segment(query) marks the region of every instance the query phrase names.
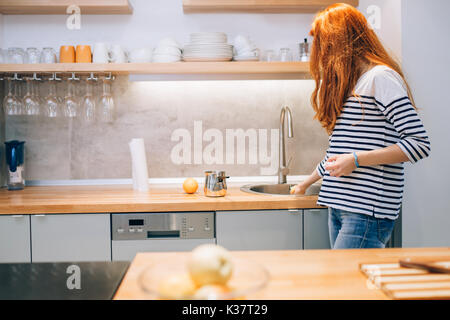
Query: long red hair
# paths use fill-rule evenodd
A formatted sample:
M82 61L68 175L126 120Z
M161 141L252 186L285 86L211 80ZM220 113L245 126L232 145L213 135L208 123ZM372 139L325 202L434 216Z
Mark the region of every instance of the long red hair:
M316 86L311 98L312 106L316 113L315 118L319 120L322 126L331 134L345 102L349 96L354 95L353 90L359 78L368 66L385 65L396 71L405 80L405 78L400 66L388 53L362 13L349 4L337 3L318 13L312 25L311 34L314 38L311 53L310 70ZM409 86L405 81L410 99L414 103Z

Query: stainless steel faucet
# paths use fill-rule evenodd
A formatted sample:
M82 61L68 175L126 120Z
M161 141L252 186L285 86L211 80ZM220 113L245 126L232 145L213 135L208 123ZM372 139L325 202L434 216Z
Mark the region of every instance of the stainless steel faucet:
M293 137L293 127L292 114L290 109L286 106L281 109L280 123L279 134L279 159L278 180L278 184L283 184L287 183L287 176L289 172L288 166L290 161L286 165L286 158L285 135L285 120L287 115L288 137L291 138Z

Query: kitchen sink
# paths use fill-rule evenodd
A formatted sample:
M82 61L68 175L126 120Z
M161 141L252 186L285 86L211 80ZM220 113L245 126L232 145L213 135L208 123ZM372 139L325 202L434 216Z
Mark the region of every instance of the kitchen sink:
M295 186L295 184L259 184L257 185L246 185L241 187L241 191L258 194L277 195L290 195L290 190L292 186ZM310 186L306 191L305 195L318 195L320 190L321 184L316 183Z

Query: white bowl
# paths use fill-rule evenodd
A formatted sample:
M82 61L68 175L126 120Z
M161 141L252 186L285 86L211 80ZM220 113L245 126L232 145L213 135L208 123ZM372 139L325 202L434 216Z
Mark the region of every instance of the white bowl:
M178 48L173 46L157 46L159 47L155 48L153 54L165 54L176 55L180 56L181 54L181 49Z
M159 54L154 54L152 58L152 62L162 63L166 63L175 62L181 61L181 56L172 55L166 54L167 55Z
M130 62L137 63L144 63L149 62L151 61L152 53L152 49L150 48L138 48L140 49L135 49L130 52L129 54L129 58Z

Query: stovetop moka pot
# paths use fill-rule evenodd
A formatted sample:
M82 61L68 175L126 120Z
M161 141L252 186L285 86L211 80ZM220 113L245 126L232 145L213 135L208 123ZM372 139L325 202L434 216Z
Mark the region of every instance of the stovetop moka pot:
M204 192L205 196L212 197L222 197L226 195L227 189L226 178L230 178L225 174L225 171L205 171L205 177Z

